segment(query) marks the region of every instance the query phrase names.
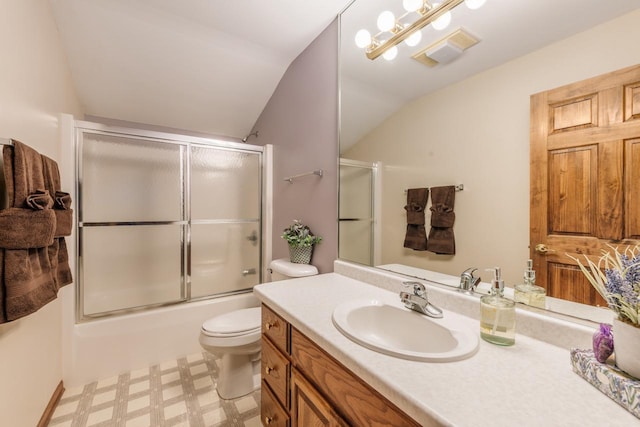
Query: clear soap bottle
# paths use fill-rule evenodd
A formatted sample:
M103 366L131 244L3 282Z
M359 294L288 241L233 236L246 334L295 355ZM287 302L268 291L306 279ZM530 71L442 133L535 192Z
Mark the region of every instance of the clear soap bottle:
M480 334L482 339L491 343L504 346L509 346L515 344L515 326L516 322L515 313L515 301L503 297L504 282L501 278L501 271L499 267L487 270L494 272L494 277L489 295L481 297L480 302L481 307Z
M533 268L533 262L530 258L527 262L527 268L524 273L524 284L516 285L514 289L514 298L516 302L520 302L530 306L541 308L545 308L546 289L535 284L536 277Z

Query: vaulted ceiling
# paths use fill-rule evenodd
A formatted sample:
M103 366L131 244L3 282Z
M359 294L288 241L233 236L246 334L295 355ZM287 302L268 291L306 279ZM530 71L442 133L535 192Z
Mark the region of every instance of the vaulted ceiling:
M248 134L292 61L329 25L352 0L49 0L69 62L74 83L86 114L96 116L239 138ZM638 0L488 0L482 9L471 11L461 6L454 10L453 25L467 26L483 40L471 53L447 67L431 70L419 64L412 73L413 87L431 91L519 56L599 23L640 7ZM374 63L362 59L364 53L355 52L361 57L342 58L343 64L362 80L358 84L381 88L381 84L365 77L376 69L386 68L386 82L408 80L398 72L404 57L389 63L380 58ZM402 10L401 0L357 0L359 21L352 13L347 25L375 27L374 17L384 9ZM392 106L418 94L414 89L404 94L402 87L384 86L399 99L384 102ZM438 37L432 29L425 29L423 38Z

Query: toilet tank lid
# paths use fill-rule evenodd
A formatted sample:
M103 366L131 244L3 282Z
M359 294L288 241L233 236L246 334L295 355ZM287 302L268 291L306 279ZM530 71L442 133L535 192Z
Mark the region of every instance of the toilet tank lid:
M273 260L270 264L270 268L274 271L286 276L294 278L297 277L304 277L316 275L319 273L316 267L312 265L306 264L293 263L285 258L281 259Z
M220 334L231 334L235 333L248 332L260 327L261 315L261 307L255 307L253 308L241 309L229 312L212 318L204 322L202 327L205 331Z

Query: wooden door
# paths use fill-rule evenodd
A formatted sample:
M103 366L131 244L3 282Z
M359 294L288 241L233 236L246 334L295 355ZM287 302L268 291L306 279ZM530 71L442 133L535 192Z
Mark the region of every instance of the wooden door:
M300 373L294 368L291 375L291 407L292 427L342 427L347 425L329 404L310 383L308 383Z
M537 284L547 288L548 295L591 305L606 305L582 274L575 263L568 255L575 257L587 255L596 260L609 245L616 246L634 245L640 242L640 66L634 66L531 96L530 244L531 256L538 274Z

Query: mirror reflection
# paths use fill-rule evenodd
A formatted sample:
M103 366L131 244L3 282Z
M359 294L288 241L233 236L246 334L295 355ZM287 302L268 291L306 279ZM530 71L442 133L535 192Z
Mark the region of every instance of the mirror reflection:
M341 16L340 75L341 104L340 167L340 258L420 277L422 269L459 277L467 268L476 267L486 283L491 277L484 269L499 266L509 287L523 283L523 274L530 256L530 176L537 175L530 165L530 95L640 63L640 53L632 42L640 36L638 3L630 0L566 2L547 0L506 1L488 0L480 9L471 9L463 3L451 10L451 23L440 31L431 24L421 30L421 40L415 47L399 44L393 61L382 58L367 59L366 50L356 45L356 35L362 28L374 36L381 31L375 25L381 11L390 10L397 17L406 13L401 2L356 0ZM446 255L404 247L407 228L407 189L463 185L453 196L455 254ZM450 40L459 41L462 33L478 42L440 63L426 63L413 57L433 53L435 47ZM431 196L426 207L426 234L429 230Z

